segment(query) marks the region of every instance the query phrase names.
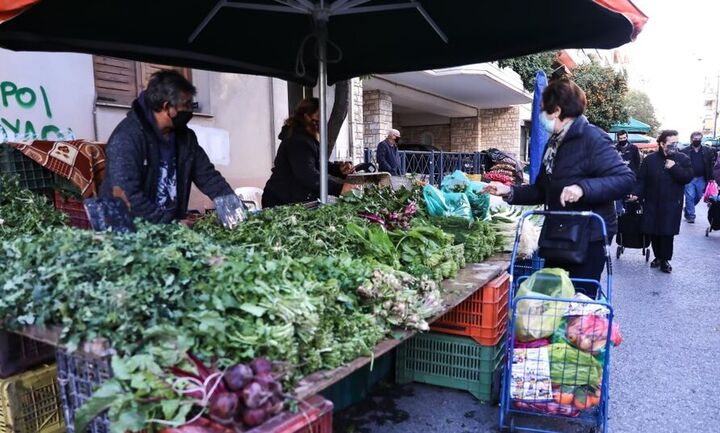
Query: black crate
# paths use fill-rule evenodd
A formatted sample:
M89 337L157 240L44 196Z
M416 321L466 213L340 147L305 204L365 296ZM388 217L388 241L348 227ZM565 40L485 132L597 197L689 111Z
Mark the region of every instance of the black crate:
M98 387L112 376L110 357L99 357L78 352L69 353L60 349L56 352L57 362L58 380L60 388L60 394L64 416L65 416L67 433L74 433L74 416L77 411L90 397ZM87 433L110 433L110 423L105 413L95 419L87 429Z
M55 183L53 173L20 152L6 144L0 144L0 173L7 175L18 175L20 186L24 188L33 190L44 189L52 189Z
M55 350L53 346L47 345L11 332L0 330L0 378L5 378L25 371L45 362L52 362Z

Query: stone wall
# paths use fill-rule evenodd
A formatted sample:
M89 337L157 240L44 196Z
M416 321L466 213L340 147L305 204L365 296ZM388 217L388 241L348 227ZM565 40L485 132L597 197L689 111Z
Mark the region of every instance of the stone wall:
M355 164L363 162L364 158L364 110L363 85L361 79L355 78L351 80L351 94L349 118L349 122L351 134L351 155Z
M450 131L451 145L450 150L454 152L474 152L479 151L482 130L480 126L480 118L476 117L469 117L465 118L451 118Z
M419 144L423 143L423 134L430 134L432 137L432 145L442 150L446 151L450 151L450 144L451 130L450 125L444 125L412 126L403 127L399 128L402 136L402 141L406 143Z
M520 154L520 112L519 107L506 107L508 108L489 109L481 110L481 128L482 132L480 142L480 150L495 148L518 155Z
M363 139L364 147L372 149L374 153L378 143L386 138L388 130L392 128L393 115L392 114L392 102L390 93L378 90L373 90L369 91L363 91L363 120L364 124L363 133Z

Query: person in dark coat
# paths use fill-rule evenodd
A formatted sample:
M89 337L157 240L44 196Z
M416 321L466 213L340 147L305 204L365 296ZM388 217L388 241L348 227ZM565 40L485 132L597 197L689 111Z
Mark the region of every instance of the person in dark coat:
M386 139L378 144L376 153L376 157L378 164L378 168L380 172L387 172L393 176L401 176L400 163L400 159L398 147L400 140L400 132L396 129L390 129Z
M629 142L628 137L628 131L622 130L617 133L617 141L616 150L628 167L637 175L642 159L639 150L636 145ZM625 206L624 199L616 200L616 211L619 216L625 214Z
M684 215L688 223L694 223L696 217L695 208L703 196L708 182L714 179L713 172L713 165L715 162L715 151L711 148L707 146L702 146L702 132L693 132L691 135L691 145L681 151L689 157L692 165L693 173L693 178L685 187L684 193L685 201Z
M678 132L673 130L666 130L661 132L657 140L660 147L658 151L645 157L640 169L635 189L630 199L635 200L639 199L643 205L643 215L641 221L641 232L650 235L654 257L650 267L655 268L659 267L663 272L672 273L671 261L673 254L674 235L678 235L682 216L684 186L693 179L693 170L691 162L687 155L678 151Z
M503 196L509 204L530 205L544 204L549 210L593 211L602 217L607 227L609 239L617 232L617 218L613 202L631 192L636 177L614 149L611 138L599 128L589 123L583 113L586 107L586 95L573 81L562 79L552 81L543 93L542 99L543 111L540 117L543 126L551 135L548 141L541 169L535 184L510 187L494 182L487 187L485 191ZM599 281L606 262L606 249L600 223L594 219L589 225L589 242L586 262L578 265L569 265L547 261L545 267L560 267L566 269L572 278L583 278ZM576 288L595 299L597 287L593 285L576 284Z
M211 199L226 195L233 194L233 190L221 174L217 171L200 145L195 134L187 125L192 116L193 97L196 92L195 87L177 71L161 70L152 75L147 88L134 102L126 117L115 129L109 139L106 148L106 167L105 178L100 188L100 197L119 197L128 205L131 217L139 217L153 223L168 223L186 218L192 182Z
M262 204L263 208L314 201L320 197L320 155L318 135L320 126L319 117L319 100L315 98L308 98L300 102L293 116L286 121L279 136L281 142L274 163L271 176L265 186L262 198ZM351 163L328 163L328 174L334 178L328 178L328 194L338 196L351 186L345 187L341 179L354 170Z

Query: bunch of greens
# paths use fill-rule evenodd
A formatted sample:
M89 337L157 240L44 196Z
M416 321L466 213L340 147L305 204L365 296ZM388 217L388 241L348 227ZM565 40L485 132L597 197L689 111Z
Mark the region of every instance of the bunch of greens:
M67 223L67 216L55 210L53 206L46 197L36 194L29 190L22 188L16 176L9 176L0 174L0 240L7 240L22 234L32 234L41 233L53 227L62 226Z
M467 263L478 263L498 252L503 250L505 242L504 238L498 235L496 231L489 222L478 220L470 220L459 217L448 216L446 217L433 217L430 221L447 233L454 235L454 239L455 243L464 245L464 258Z

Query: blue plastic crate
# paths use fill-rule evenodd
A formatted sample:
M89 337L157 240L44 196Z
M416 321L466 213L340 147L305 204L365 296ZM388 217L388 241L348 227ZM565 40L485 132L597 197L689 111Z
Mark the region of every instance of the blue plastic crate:
M528 259L516 260L515 263L513 273L513 280L516 281L521 277L525 276L529 276L536 272L544 267L545 260L538 256L537 252L534 253L532 258Z

